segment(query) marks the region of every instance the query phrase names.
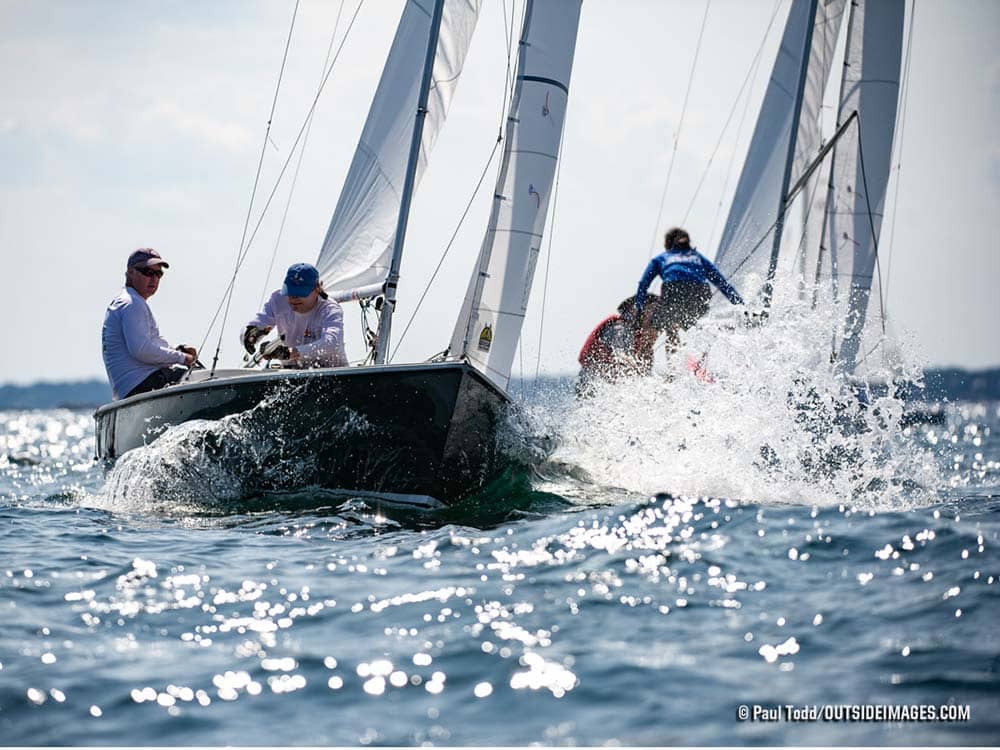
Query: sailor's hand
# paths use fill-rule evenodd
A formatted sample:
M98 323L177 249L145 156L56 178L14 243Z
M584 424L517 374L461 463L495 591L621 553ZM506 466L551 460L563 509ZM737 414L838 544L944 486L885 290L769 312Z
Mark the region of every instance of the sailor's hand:
M197 352L196 348L185 344L181 344L176 347L176 350L182 352L184 355L184 366L191 366L197 361Z
M243 335L243 343L244 347L249 354L253 355L256 343L259 339L270 331L272 327L267 327L261 328L253 326L247 326Z
M262 355L264 359L269 360L275 359L282 360L286 360L291 358L291 351L287 346L279 345L268 350Z

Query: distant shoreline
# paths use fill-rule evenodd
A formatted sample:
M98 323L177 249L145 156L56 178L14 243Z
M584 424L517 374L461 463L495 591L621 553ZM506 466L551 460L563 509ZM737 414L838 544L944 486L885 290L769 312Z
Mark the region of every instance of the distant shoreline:
M111 400L111 388L103 378L76 381L56 382L45 381L26 385L0 384L0 410L20 410L61 408L76 409L94 409ZM926 388L922 393L917 391L907 394L911 399L933 401L981 401L1000 400L1000 367L981 370L968 370L960 368L930 368L925 373ZM542 376L537 379L540 383L555 386L573 375L557 376ZM519 382L511 382L511 393L518 393Z
M57 408L82 409L94 409L112 399L110 384L102 378L76 381L54 382L43 381L27 385L0 385L0 410L52 409Z

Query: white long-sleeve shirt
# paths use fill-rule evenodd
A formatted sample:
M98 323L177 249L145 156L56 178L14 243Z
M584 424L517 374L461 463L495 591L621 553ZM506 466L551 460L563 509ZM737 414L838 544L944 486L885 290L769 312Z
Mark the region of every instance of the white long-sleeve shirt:
M347 366L348 362L343 342L343 314L341 306L333 300L320 298L314 308L306 313L297 313L290 307L287 297L277 290L270 297L263 309L246 325L261 328L276 326L286 345L297 350L304 364L323 367Z
M185 364L185 354L173 348L160 336L157 325L146 300L130 287L125 287L111 302L107 308L102 331L102 353L107 374L112 386L114 400L122 398L155 371L173 364Z

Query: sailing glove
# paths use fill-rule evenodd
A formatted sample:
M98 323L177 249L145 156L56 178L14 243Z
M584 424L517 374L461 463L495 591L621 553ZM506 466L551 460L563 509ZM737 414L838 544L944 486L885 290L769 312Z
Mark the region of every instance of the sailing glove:
M269 328L260 328L253 326L247 326L243 335L243 345L247 352L252 356L255 352L255 345L258 340L270 330Z

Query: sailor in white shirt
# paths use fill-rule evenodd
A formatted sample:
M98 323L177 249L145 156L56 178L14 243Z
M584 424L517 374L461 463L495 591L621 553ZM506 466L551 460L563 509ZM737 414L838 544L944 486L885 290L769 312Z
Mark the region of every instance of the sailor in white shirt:
M154 249L138 249L129 256L126 269L125 286L107 307L102 332L102 350L105 367L112 386L114 400L161 388L177 381L187 372L187 367L195 363L197 356L196 348L188 346L171 347L161 336L147 301L157 290L165 269L170 267Z
M340 305L327 297L320 284L318 270L310 264L298 263L288 268L282 289L273 292L261 311L247 324L242 339L244 347L252 355L258 339L276 326L284 344L270 351L264 358L284 360L291 366L320 367L335 367L348 365L343 339L343 313Z

